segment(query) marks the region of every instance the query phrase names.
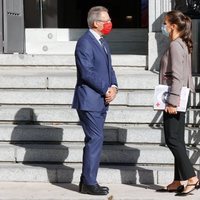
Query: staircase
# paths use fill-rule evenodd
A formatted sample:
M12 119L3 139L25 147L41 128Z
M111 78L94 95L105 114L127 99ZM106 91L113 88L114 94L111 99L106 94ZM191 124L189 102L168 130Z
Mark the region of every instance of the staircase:
M81 171L82 152L84 136L82 129L79 124L78 118L75 110L71 109L71 105L76 78L76 71L74 57L70 55L0 55L0 176L0 181L21 181L62 183L60 182L78 183ZM147 57L134 55L113 55L112 58L119 84L119 92L117 97L110 107L107 118L105 128L105 140L101 160L101 165L98 176L99 183L152 184L163 184L172 180L173 176L173 157L168 149L165 145L162 127L162 113L154 111L152 107L153 101L153 90L158 81L158 74L145 70L147 63ZM192 108L188 111L187 118L186 142L188 146L188 154L197 171L199 171L200 165L200 151L198 146L200 139L199 130L197 126L200 119L198 107L199 97L199 93L191 96L191 102ZM199 84L199 77L193 77L197 88Z

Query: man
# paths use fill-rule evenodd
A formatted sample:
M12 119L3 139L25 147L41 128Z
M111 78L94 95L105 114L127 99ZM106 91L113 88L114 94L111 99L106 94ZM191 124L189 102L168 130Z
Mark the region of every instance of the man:
M75 55L77 70L77 80L72 108L76 109L83 129L85 134L85 146L83 150L83 162L82 173L79 188L79 192L94 195L107 195L109 192L109 188L100 186L97 182L96 179L100 161L100 157L104 138L103 131L104 124L109 104L116 96L117 92L117 82L115 74L111 65L111 57L109 48L107 43L102 36L110 33L112 26L111 20L109 16L108 11L105 7L99 6L90 8L87 20L89 29L78 41L76 46Z

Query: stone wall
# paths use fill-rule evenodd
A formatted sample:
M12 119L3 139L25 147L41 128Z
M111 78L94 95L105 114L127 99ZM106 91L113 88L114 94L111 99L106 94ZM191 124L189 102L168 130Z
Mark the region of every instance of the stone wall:
M161 25L163 21L164 15L164 14L172 9L173 5L173 1L171 0L150 0L149 3L149 29L148 56L148 66L149 70L156 71L160 70L159 69L160 57L161 57L168 46L169 44L169 39L162 35L161 30Z

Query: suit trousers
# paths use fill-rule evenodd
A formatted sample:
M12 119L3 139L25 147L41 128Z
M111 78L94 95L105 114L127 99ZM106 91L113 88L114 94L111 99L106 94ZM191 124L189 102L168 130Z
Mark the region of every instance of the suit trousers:
M192 165L187 155L184 138L185 126L185 113L183 112L179 112L176 114L171 114L164 112L163 116L164 124L164 128L165 140L167 145L171 151L174 157L175 161L174 176L174 180L178 181L182 180L186 180L190 178L195 176L195 173Z
M104 136L103 130L107 112L107 110L100 112L95 112L87 111L77 110L81 125L85 134L85 145L83 151L83 162L81 180L84 184L90 185L94 185L98 183L97 182L96 180L99 166L100 162L100 158L103 144Z

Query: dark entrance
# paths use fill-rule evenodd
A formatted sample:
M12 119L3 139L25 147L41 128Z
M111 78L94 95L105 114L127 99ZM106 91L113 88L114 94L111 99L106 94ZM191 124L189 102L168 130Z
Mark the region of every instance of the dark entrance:
M87 26L86 19L88 10L93 6L101 5L107 7L111 16L114 28L147 28L148 24L148 0L125 0L121 1L111 0L75 0L71 1L63 0L24 0L25 6L25 24L26 28L80 28L86 28Z

